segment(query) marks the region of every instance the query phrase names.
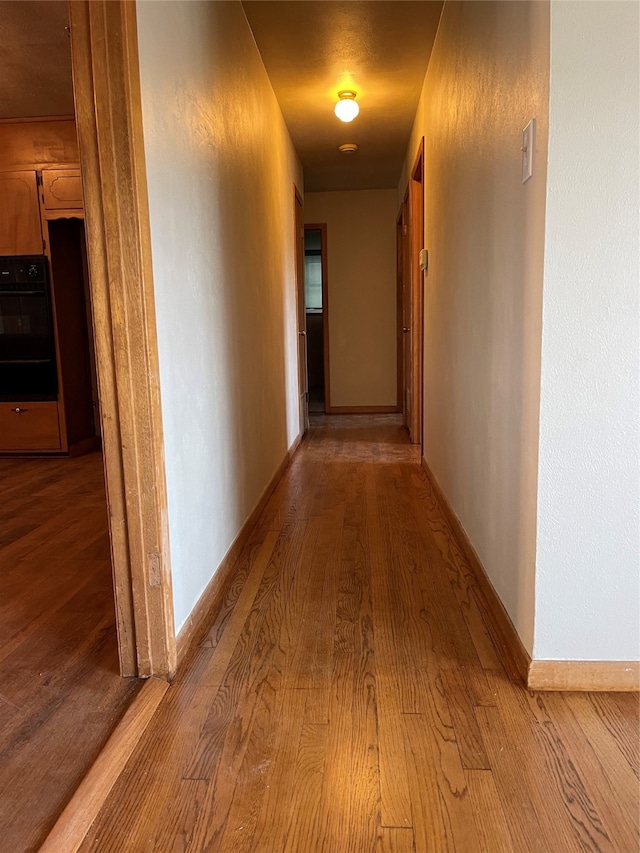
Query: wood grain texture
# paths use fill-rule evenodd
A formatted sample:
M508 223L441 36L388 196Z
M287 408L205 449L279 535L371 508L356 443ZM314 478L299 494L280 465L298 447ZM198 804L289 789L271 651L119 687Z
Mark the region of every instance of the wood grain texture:
M532 660L525 648L464 529L438 483L426 460L422 457L422 467L458 544L466 559L472 578L470 584L472 599L467 598L464 604L474 610L484 622L505 667L513 677L520 677L529 689L541 691L570 691L637 692L640 688L640 661L606 661ZM491 655L492 650L485 647L481 653Z
M72 209L83 209L83 202L80 169L45 169L42 173L42 194L44 209L49 210Z
M35 171L13 171L11 172L0 172L0 255L42 255L42 233Z
M33 451L60 451L61 447L58 414L58 404L54 401L47 402L0 402L0 452Z
M81 161L91 293L113 560L122 673L170 677L176 670L176 649L169 553L166 487L146 176L143 142L135 4L121 0L74 0L69 4L76 118Z
M37 850L103 747L142 683L119 677L104 480L100 453L76 458L25 458L0 460L1 501L0 506L0 756L0 852L7 853Z
M211 625L194 646L82 844L82 853L172 850L219 853L304 853L353 851L529 853L638 850L638 714L629 694L533 694L507 675L485 625L471 606L477 581L420 465L418 448L411 445L397 415L374 416L312 416L309 433L273 493L239 555L230 584L211 617Z
M41 847L39 853L76 853L95 818L154 714L169 685L166 681L152 678L145 682L111 735L109 739Z
M531 660L528 672L528 687L533 690L556 691L602 691L637 692L640 688L640 661L582 661L560 660Z
M293 443L265 489L253 510L245 522L202 595L179 632L176 641L178 666L182 663L191 646L207 628L212 612L220 606L222 599L227 592L239 559L248 542L257 521L291 461L300 444L301 439L299 435Z
M15 120L0 120L0 170L9 169L13 170L28 169L33 170L66 165L75 165L79 164L78 144L74 116L62 116Z
M531 659L508 615L466 533L424 457L420 461L436 498L459 547L461 548L472 576L471 586L474 597L482 618L505 667L512 677L519 677L526 683Z

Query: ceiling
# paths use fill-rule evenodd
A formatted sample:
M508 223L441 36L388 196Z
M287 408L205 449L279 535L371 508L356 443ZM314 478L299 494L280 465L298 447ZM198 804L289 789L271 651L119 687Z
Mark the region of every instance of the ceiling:
M68 25L68 8L66 0L1 0L0 6L0 118L15 118L58 115L72 115L74 111L69 38L65 30Z
M306 191L396 187L399 177L442 7L440 0L301 0L243 0L243 6L304 170ZM340 122L333 113L338 90L355 89L361 113L350 125ZM359 144L359 152L348 156L337 151L339 145L352 142Z
M442 9L442 0L244 0L243 5L304 170L306 191L395 187L398 181L417 104ZM74 114L66 0L0 0L0 119ZM333 113L338 90L355 88L361 113L350 125L340 122ZM339 154L338 145L353 142L359 145L358 154Z

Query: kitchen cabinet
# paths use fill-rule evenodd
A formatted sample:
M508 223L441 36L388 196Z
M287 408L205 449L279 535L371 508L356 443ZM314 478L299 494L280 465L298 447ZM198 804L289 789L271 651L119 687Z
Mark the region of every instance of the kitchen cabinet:
M43 247L36 171L23 171L0 172L0 256L9 255L42 255Z
M83 206L81 179L80 169L43 169L42 174L42 194L45 216L51 211L68 210L81 210Z
M99 445L99 425L86 250L82 188L74 121L44 118L33 121L0 121L0 257L9 256L2 261L4 285L16 283L27 295L0 295L0 350L5 361L0 372L0 453L79 453ZM24 263L29 269L43 267L46 282L13 277L15 264ZM47 352L42 351L46 339Z

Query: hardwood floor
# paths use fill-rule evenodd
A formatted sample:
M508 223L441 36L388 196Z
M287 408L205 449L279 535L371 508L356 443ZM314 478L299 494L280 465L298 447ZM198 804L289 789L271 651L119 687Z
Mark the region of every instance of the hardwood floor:
M638 698L632 694L531 694L507 679L469 591L471 576L419 465L418 457L394 416L318 418L261 517L238 566L237 575L211 627L179 673L80 849L84 851L169 851L341 853L424 853L612 851L638 853Z
M102 461L99 453L77 458L0 459L1 504L0 516L0 851L10 853L37 850L142 683L119 677Z

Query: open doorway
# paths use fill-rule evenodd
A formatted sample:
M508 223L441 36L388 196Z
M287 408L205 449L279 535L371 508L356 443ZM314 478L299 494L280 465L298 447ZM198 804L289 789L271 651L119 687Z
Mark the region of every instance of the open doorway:
M148 313L149 280L140 243L148 231L138 200L144 189L131 134L114 132L114 126L136 127L140 117L134 58L135 10L133 3L31 2L6 4L7 64L12 82L0 101L0 253L6 260L0 282L12 292L3 296L1 336L16 370L0 372L5 385L0 404L0 468L4 496L0 512L0 609L2 616L0 651L0 792L4 844L13 849L35 849L88 769L142 683L120 675L170 675L175 669L176 654L165 527L166 512L157 395L153 316ZM95 417L99 386L102 421ZM69 49L69 23L75 36Z
M95 364L78 147L73 114L33 117L28 75L19 96L6 110L27 115L2 116L0 123L0 476L3 485L0 515L0 782L0 817L6 849L36 849L140 687L140 682L121 678L113 585L107 503L97 410ZM68 51L66 5L52 7L49 22ZM19 22L29 21L30 3L14 5ZM58 104L53 97L49 108L54 113ZM68 89L72 95L69 63Z
M327 224L311 224L304 227L305 299L306 326L307 332L307 364L310 413L322 413L329 409L329 336L328 313L327 260Z

